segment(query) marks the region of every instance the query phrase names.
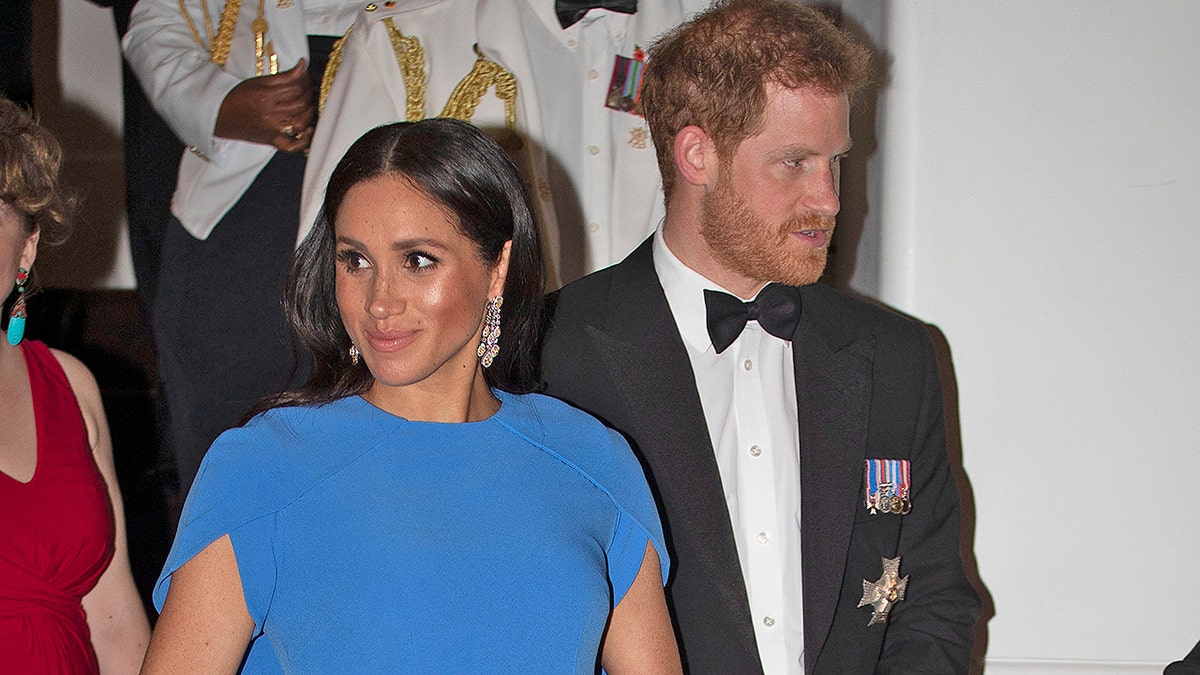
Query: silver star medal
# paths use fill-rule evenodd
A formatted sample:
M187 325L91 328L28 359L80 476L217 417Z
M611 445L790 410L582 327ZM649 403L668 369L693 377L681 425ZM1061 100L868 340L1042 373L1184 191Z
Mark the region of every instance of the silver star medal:
M897 557L892 559L882 558L883 573L879 580L874 582L863 579L863 595L857 607L872 606L873 612L868 626L878 623L886 623L890 611L895 603L904 599L909 576L900 578L898 572L901 558Z

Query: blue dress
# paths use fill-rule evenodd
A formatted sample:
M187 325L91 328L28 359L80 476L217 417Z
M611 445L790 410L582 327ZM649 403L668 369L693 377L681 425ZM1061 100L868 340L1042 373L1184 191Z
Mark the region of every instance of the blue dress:
M243 673L482 673L595 673L600 639L612 607L618 604L639 571L648 541L656 547L666 580L668 561L657 511L640 466L623 438L584 413L546 396L497 393L502 408L485 421L457 424L413 422L385 413L356 395L321 406L274 409L221 436L209 451L185 506L176 539L153 596L160 611L174 571L221 535L230 535L255 635Z

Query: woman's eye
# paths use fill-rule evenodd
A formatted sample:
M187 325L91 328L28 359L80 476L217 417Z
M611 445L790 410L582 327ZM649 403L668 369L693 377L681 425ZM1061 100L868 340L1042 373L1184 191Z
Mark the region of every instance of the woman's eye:
M359 253L351 250L345 250L338 253L337 257L338 261L344 265L348 271L354 271L364 269L369 266L365 257Z
M417 269L426 269L435 265L439 261L431 255L418 251L407 254L406 259L406 266Z

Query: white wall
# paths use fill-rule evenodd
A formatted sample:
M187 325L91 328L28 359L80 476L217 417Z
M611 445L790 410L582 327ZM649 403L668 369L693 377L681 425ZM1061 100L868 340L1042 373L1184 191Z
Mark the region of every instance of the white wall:
M975 4L956 0L896 0L888 3L886 49L893 62L881 109L883 169L881 299L939 326L949 341L957 372L964 464L975 492L977 562L996 609L989 626L989 672L1158 672L1200 640L1200 618L1193 600L1200 546L1195 520L1200 469L1200 282L1200 160L1200 3L1155 1L1022 0Z
M121 134L123 115L120 54L111 11L83 0L34 1L33 45L35 105L43 123L56 134L65 149L64 181L79 191L84 201L72 236L62 247L40 249L37 267L40 283L47 286L133 288L134 280L128 248L124 201L124 182Z

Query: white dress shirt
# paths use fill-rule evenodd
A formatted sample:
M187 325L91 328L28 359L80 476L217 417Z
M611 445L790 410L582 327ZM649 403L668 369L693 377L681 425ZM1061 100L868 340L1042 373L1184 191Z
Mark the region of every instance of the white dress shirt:
M766 675L803 675L803 627L800 554L800 481L798 423L792 345L765 332L755 321L748 322L740 336L721 354L716 353L707 331L704 289L727 291L684 265L670 251L659 228L653 242L653 263L689 356L720 473L750 607L759 654Z

